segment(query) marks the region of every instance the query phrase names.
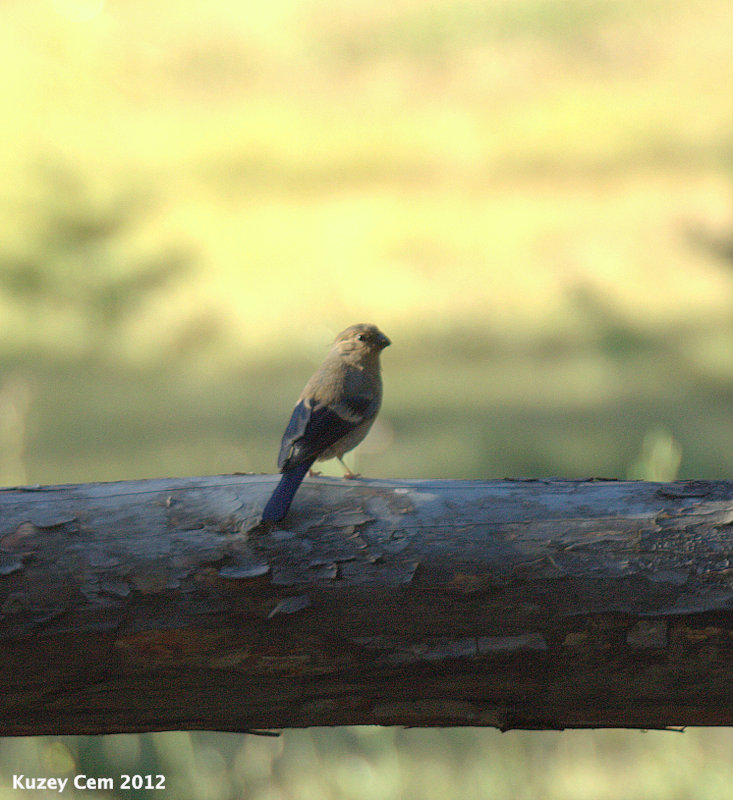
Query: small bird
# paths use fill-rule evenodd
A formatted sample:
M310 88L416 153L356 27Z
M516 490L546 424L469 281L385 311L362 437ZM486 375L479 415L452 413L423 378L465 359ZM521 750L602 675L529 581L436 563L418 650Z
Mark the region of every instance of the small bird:
M336 337L325 360L307 383L295 407L282 439L277 465L284 475L263 510L262 521L279 522L287 513L297 489L315 461L337 458L345 469L345 478L356 478L341 459L365 438L380 408L382 397L382 386L379 358L381 351L392 343L375 325L357 324L347 328Z

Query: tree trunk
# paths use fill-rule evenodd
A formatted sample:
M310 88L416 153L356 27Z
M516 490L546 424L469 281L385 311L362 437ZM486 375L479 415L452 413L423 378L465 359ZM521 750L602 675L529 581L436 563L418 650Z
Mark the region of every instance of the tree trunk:
M0 491L0 734L69 734L181 729L237 730L325 725L493 726L501 728L642 727L733 724L733 483L703 481L657 484L640 482L541 480L479 482L306 480L282 528L257 528L260 510L276 482L275 476L221 476L72 486L15 488Z

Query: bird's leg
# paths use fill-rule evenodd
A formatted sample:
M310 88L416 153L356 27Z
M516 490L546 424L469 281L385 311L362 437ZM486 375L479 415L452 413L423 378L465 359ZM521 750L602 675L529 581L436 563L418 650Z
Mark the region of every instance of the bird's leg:
M345 470L343 478L348 480L355 479L362 476L358 473L353 473L348 467L345 463L342 458L337 456L338 460L344 469Z

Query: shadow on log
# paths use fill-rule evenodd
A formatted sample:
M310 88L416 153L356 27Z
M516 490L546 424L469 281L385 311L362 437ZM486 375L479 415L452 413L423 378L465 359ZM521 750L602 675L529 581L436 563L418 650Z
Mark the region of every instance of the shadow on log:
M262 531L256 523L277 476L222 476L0 490L0 735L105 733L175 729L237 730L359 724L557 729L569 727L656 727L733 724L733 483L701 481L664 484L607 481L531 480L482 482L306 480L283 527Z

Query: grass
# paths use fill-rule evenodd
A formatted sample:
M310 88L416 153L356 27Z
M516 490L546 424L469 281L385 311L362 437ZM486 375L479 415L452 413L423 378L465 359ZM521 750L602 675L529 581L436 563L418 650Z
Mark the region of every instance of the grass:
M384 476L474 478L530 475L728 478L732 472L733 319L730 84L733 11L728 0L627 2L536 0L377 1L366 7L323 0L247 3L178 1L6 0L0 11L0 66L8 76L0 96L4 132L0 160L0 470L3 482L64 482L273 469L278 441L290 407L334 332L359 319L377 322L395 342L384 356L386 395L379 426L357 456L360 471ZM730 780L729 731L689 731L685 735L607 731L557 734L351 729L288 732L278 740L207 734L6 740L0 744L0 798L8 797L11 773L164 771L176 797L369 797L718 798Z
M590 797L606 800L622 797L631 800L655 800L660 797L712 800L721 796L732 777L729 755L731 736L729 731L690 730L684 733L611 731L546 733L476 731L468 729L403 731L395 729L353 728L337 732L321 729L289 732L278 739L176 732L142 736L76 737L5 740L2 764L8 773L74 775L81 767L89 777L148 771L165 773L167 793L186 800L214 797L278 798L285 797L368 800L376 796L391 800L414 796L427 799L460 796L470 798L577 800ZM67 787L68 796L77 796Z

